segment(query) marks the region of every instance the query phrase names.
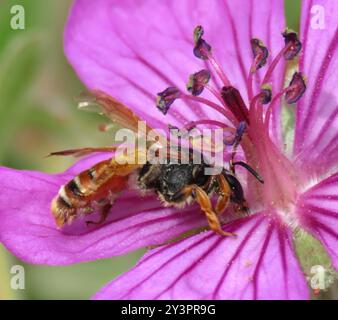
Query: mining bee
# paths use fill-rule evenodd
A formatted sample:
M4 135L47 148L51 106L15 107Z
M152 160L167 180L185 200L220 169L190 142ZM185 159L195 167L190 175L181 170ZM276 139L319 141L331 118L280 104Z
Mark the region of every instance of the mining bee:
M100 211L100 218L96 221L87 221L88 224L100 224L104 222L118 195L123 191L131 187L131 181L135 182L137 189L141 192L153 192L165 206L174 206L179 208L197 202L206 216L210 228L218 234L228 236L234 234L223 231L219 221L219 217L231 202L236 211L247 211L248 209L241 184L235 174L235 166L239 165L245 168L263 184L262 178L250 166L243 162L234 162L235 150L235 145L228 169L222 168L219 173L207 176L204 169L213 167L202 157L200 163L196 164L192 160L190 149L180 149L180 156L187 156L189 160L184 163L153 163L147 160L141 163L128 161L123 161L115 155L116 146L109 147L73 149L50 153L50 155L71 155L80 156L96 152L112 152L112 157L102 161L82 172L60 188L58 195L52 200L51 209L58 228L72 222L77 216L91 214L95 209ZM105 115L113 121L136 132L140 118L133 113L129 108L103 92L96 91L91 93L93 98ZM213 193L218 197L214 208L211 199ZM135 150L135 160L139 157L140 150ZM119 157L128 157L120 153Z

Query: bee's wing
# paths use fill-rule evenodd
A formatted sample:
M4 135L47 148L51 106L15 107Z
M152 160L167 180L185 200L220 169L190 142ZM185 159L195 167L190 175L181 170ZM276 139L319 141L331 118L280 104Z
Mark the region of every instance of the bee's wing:
M141 137L146 138L147 134L152 129L146 124L146 132L139 132L138 129L139 122L142 121L134 112L122 103L102 91L96 90L88 91L82 94L79 101L79 108L88 111L95 111L105 115L108 118L114 123L118 124L120 127L129 129L138 135L135 138L140 139ZM115 146L110 146L108 147L103 147L93 148L91 147L85 148L64 150L56 152L52 152L49 156L61 155L65 156L72 155L77 157L96 152L114 152L117 147ZM156 136L160 136L157 132ZM161 139L164 139L161 135Z
M138 130L138 122L142 120L130 109L125 105L119 101L105 93L101 91L98 90L88 91L82 94L79 103L79 108L84 110L91 111L97 111L102 114L103 114L113 122L119 125L124 128L127 128L135 132L139 131ZM147 131L152 128L147 127Z
M86 155L97 152L112 152L116 151L117 146L109 146L105 147L88 147L75 149L71 149L63 150L55 152L50 153L47 157L52 156L66 156L71 155L76 157L80 157Z

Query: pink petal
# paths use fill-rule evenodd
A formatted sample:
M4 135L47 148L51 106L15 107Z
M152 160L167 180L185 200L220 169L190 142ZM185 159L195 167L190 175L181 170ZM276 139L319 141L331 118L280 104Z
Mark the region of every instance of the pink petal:
M73 5L66 27L64 39L66 56L82 80L89 88L97 88L107 92L131 107L152 126L158 127L160 123L166 127L168 123L177 124L198 119L206 113L213 118L220 117L213 112L205 112L190 104L186 105L178 101L165 118L155 107L155 95L169 86L175 85L184 90L189 75L205 66L203 62L193 56L193 41L192 33L195 26L202 24L205 29L205 37L212 46L214 54L230 79L243 93L246 99L246 80L252 60L250 41L251 37L260 37L275 55L284 46L280 33L284 26L283 1L260 0L256 1L191 0L179 1L131 1L101 0L95 1L79 0ZM279 64L273 79L274 91L279 92L283 75L283 64ZM275 124L274 131L279 131Z
M29 171L23 171L1 168L0 197L0 240L10 251L22 260L32 263L59 265L99 259L122 254L141 247L160 244L186 231L205 224L205 218L195 205L179 211L171 208L163 208L159 201L153 197L142 197L134 192L125 192L116 201L107 223L99 227L89 228L84 224L84 219L80 219L69 227L65 227L63 231L57 230L50 209L51 200L57 193L60 186L73 177L70 171L78 172L84 169L81 160L65 174L51 175ZM89 159L84 161L87 169ZM93 220L98 218L93 216ZM98 160L97 156L93 159Z
M338 173L336 173L324 180L305 192L298 201L297 206L297 210L303 217L303 223L325 246L328 252L330 253L334 266L338 269Z
M314 2L308 1L303 1L302 14L301 37L304 49L300 64L300 69L308 79L307 90L304 96L300 101L297 108L296 131L294 150L294 155L298 158L300 163L310 174L317 173L319 174L324 173L335 164L338 154L338 147L337 143L338 139L337 129L338 125L338 107L337 76L338 61L337 56L338 32L337 20L338 2L334 0L319 0ZM315 28L318 23L318 7L324 14L324 29Z
M205 232L166 246L148 252L135 267L101 289L93 298L98 299L307 299L309 295L306 281L294 255L291 240L291 233L274 222L266 219L260 213L250 217L238 220L228 225L225 230L237 233L238 238L222 237L211 232Z

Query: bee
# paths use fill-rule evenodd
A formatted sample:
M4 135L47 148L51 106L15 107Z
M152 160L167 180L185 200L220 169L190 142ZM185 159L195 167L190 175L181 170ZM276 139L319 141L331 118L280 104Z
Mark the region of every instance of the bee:
M228 169L223 168L219 173L212 175L206 174L206 169L213 167L201 156L199 163L194 163L190 150L180 150L180 155L184 154L189 159L184 163L155 163L148 161L141 162L135 161L121 161L123 157L131 157L123 154L116 155L116 146L94 148L70 149L52 153L49 155L68 155L81 156L96 152L112 152L112 157L102 161L85 170L61 187L58 193L51 203L51 210L58 228L70 223L80 215L88 215L97 209L101 213L98 221L87 221L87 224L100 224L105 221L118 195L125 190L131 187L132 181L141 192L153 192L165 206L174 206L179 208L196 202L204 213L210 229L223 236L233 236L233 234L222 230L219 217L231 202L236 211L247 211L248 207L244 194L242 186L235 173L235 166L239 165L245 168L261 182L264 182L257 172L244 162L233 162L234 152ZM92 95L104 114L111 120L136 132L138 124L141 119L122 103L102 92L94 91ZM211 199L213 194L217 194L217 201L214 208ZM138 156L145 151L135 150L134 159L139 159ZM147 131L151 129L147 126Z

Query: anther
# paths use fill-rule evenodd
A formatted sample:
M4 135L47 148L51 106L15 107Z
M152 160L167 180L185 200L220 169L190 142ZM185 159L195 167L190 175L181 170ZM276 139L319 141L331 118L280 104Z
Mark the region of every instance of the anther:
M274 96L270 104L266 113L266 115L265 122L267 126L269 123L271 114L278 100L285 94L285 101L289 104L291 104L297 102L301 97L304 93L306 89L306 86L304 78L302 74L298 72L295 72L290 83L288 87L285 88Z
M161 92L157 94L156 105L159 110L165 115L166 115L170 107L176 99L188 100L194 102L200 103L204 106L211 108L222 114L225 118L229 119L233 118L231 114L228 110L214 102L209 100L202 97L185 94L175 87L169 87Z
M286 60L290 60L297 56L297 55L300 51L302 47L302 45L298 38L298 37L297 33L289 29L286 29L282 34L284 38L286 49L283 55Z
M210 78L210 73L208 70L204 69L198 72L191 75L190 75L188 84L187 85L187 89L192 95L197 96L201 94L205 86L209 82Z
M175 87L168 87L168 88L161 92L157 94L157 98L156 105L159 110L165 115L168 111L171 105L175 100L181 96L181 92Z
M202 37L204 33L204 30L202 26L197 26L194 30L194 41L195 45L193 51L194 55L198 58L202 59L203 60L207 60L210 52L211 51L211 47Z
M208 60L208 61L211 65L216 73L220 78L225 86L231 85L230 84L230 82L225 74L222 69L220 65L213 56L211 52L211 47L202 37L204 33L204 30L202 26L197 26L194 30L194 42L195 46L194 47L193 52L196 57L201 59L204 60Z
M271 101L272 95L272 90L270 85L266 84L265 84L261 87L261 91L260 93L261 97L260 101L262 105L267 104Z
M299 100L306 90L306 85L305 80L301 72L295 72L290 83L288 88L286 89L285 98L286 102L289 104L295 103Z
M269 52L261 40L255 38L250 40L252 51L254 56L254 60L251 67L250 72L253 73L255 72L266 64Z
M202 26L200 25L196 27L195 28L193 32L195 46L197 43L202 37L204 33L204 30Z

